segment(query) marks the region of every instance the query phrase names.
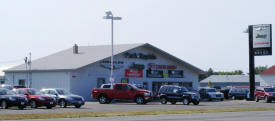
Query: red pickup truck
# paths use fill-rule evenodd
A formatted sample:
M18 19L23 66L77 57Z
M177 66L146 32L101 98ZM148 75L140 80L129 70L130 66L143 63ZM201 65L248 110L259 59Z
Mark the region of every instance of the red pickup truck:
M98 100L100 104L106 104L110 103L113 99L126 100L133 100L138 104L145 104L150 101L152 100L152 93L149 91L140 89L133 85L125 83L116 83L112 85L110 84L106 84L102 86L100 87L102 88L96 88L92 89L92 97Z

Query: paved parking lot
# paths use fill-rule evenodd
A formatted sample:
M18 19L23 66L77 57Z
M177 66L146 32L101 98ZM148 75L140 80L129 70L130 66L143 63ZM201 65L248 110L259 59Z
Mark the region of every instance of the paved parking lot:
M181 104L183 103L178 102L177 104L173 105L169 103L163 105L158 102L151 102L145 105L138 105L135 103L124 103L120 102L109 104L100 104L97 102L87 102L84 106L79 109L73 107L63 108L56 107L52 109L46 109L45 107L41 107L37 109L32 109L28 107L24 110L18 110L16 106L10 109L0 109L0 113L3 114L21 114L42 113L53 113L74 112L106 112L123 111L127 111L148 110L170 110L191 109L195 109L216 108L250 108L261 107L266 108L275 107L275 102L271 103L265 103L261 101L259 102L240 100L226 100L224 101L214 101L210 102L206 101L202 101L199 105L192 105L194 104L186 105Z

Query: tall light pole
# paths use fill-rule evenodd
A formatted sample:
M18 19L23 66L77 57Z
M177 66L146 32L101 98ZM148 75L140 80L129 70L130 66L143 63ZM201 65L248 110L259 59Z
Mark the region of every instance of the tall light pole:
M113 21L116 20L120 20L123 18L119 17L114 17L111 11L106 11L105 14L106 12L106 16L103 17L103 19L110 19L111 21L111 49L112 47L111 52L112 50L111 54L112 52L111 57L111 69L110 82L113 83L114 82L113 71Z

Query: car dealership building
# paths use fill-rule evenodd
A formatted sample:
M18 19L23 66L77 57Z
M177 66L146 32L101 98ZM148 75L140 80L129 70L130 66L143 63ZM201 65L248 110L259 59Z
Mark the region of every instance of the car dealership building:
M105 83L109 83L110 74L111 56L111 45L91 46L80 46L74 45L73 47L56 53L36 60L32 61L31 66L31 70L26 69L26 64L19 65L4 71L5 73L5 83L13 85L22 85L38 89L45 88L63 88L68 90L75 94L81 95L87 100L91 100L91 89L96 88ZM168 53L150 44L126 44L114 45L114 77L115 83L129 83L143 86L143 87L156 93L162 84L174 84L184 86L189 86L197 89L199 85L198 76L204 73L202 70Z

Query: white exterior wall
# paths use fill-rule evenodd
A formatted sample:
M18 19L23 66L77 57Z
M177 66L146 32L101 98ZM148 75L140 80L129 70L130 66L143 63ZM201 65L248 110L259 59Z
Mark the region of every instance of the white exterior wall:
M70 88L70 84L69 77L70 73L68 72L32 72L32 83L31 87L34 88L38 89L45 88L63 88L67 90L71 89ZM6 79L6 83L8 84L15 85L13 86L19 85L19 80L24 79L22 80L26 80L26 84L28 83L26 73L20 72L22 73L5 73Z
M268 86L275 86L275 74L261 74L260 76L264 81L267 85Z
M178 65L180 64L173 61L173 60L163 56L144 48L140 48L133 50L127 52L131 53L135 53L152 54L156 55L157 59L154 60L150 59L146 60L142 59L130 58L125 58L123 54L123 53L115 56L113 61L123 61L124 63L123 68L114 70L114 76L116 84L121 82L121 78L128 78L126 77L125 76L125 69L129 69L129 66L134 62L137 64L142 64L146 66L143 70L143 77L141 78L128 77L129 81L129 83L136 84L143 84L143 82L147 81L148 83L148 89L152 91L152 82L192 82L192 86L196 89L197 89L199 85L198 78L198 73L196 73L185 67L181 66ZM100 62L97 62L71 73L71 90L73 93L78 94L82 96L87 100L91 100L91 91L92 89L97 87L97 79L100 78L105 78L105 82L109 84L110 70L105 68L104 68L100 66ZM176 70L183 70L184 72L184 78L147 78L146 75L146 71L148 68L148 64L150 63L154 63L160 65L174 65L178 66ZM110 60L110 58L108 59L103 59L106 60ZM72 76L75 76L74 79Z

